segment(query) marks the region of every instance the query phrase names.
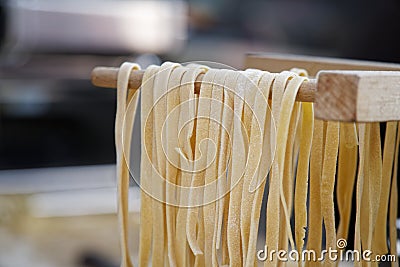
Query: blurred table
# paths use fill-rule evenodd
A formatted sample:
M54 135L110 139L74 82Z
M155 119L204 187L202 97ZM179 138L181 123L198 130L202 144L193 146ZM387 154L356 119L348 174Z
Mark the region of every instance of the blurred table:
M22 170L0 171L0 266L11 266L16 267L31 266L35 267L58 266L64 267L81 266L118 266L119 260L119 237L116 212L115 165L110 165L33 169ZM130 189L130 235L132 256L136 259L138 234L140 198L139 188L135 186Z

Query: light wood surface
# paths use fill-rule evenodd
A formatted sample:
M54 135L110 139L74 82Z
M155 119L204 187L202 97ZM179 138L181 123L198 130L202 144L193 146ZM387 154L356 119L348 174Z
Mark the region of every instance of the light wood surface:
M390 71L323 71L318 74L318 80L315 107L315 117L327 120L352 121L362 122L385 121L400 120L400 72Z
M306 70L311 77L315 77L320 70L352 70L375 71L400 71L400 64L358 60L343 59L324 57L303 56L268 53L250 53L246 56L244 68L254 68L262 70L266 70L272 72L280 72L284 70L289 70L292 68L302 68Z

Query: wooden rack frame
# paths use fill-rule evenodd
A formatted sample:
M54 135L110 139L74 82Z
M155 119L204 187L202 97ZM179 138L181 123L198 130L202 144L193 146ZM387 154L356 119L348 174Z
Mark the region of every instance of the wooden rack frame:
M320 119L327 120L364 122L400 120L400 64L394 64L373 62L296 56L290 56L271 54L251 54L246 57L245 68L255 68L272 72L280 72L294 67L306 69L311 76L316 76L316 78L302 84L296 98L297 101L310 102L315 102L315 116ZM92 83L97 86L108 88L116 88L118 72L118 68L98 67L92 71ZM130 77L129 88L135 90L140 89L144 71L133 71ZM195 82L195 92L199 93L202 77L201 74Z

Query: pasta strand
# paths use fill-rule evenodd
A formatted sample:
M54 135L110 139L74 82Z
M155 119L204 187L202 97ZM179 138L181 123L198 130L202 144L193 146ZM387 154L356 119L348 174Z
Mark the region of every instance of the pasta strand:
M340 137L338 163L338 171L336 189L337 202L340 219L336 237L340 238L347 239L348 235L350 218L352 206L352 200L357 168L357 161L358 155L356 127L355 123L340 123Z
M296 176L295 195L295 225L296 247L300 254L304 246L304 240L306 232L305 230L307 226L307 200L308 182L309 162L309 158L311 151L311 147L313 135L314 121L313 105L309 103L302 103L302 114L301 135L300 152ZM301 266L301 262L299 261L298 265Z
M336 248L336 237L335 224L334 207L333 196L335 184L336 162L338 152L339 140L339 122L328 122L327 127L326 138L327 142L325 144L324 158L322 170L321 189L321 199L323 199L321 206L322 216L324 223L326 231L326 248ZM325 266L334 266L334 262L329 259L325 262Z
M136 109L138 97L138 93L129 96L128 91L128 85L130 73L132 70L141 68L137 64L127 63L123 63L118 74L117 87L117 110L115 124L115 140L117 159L117 176L118 182L117 186L118 196L118 218L120 230L121 260L121 267L132 267L133 265L129 252L128 228L129 224L128 217L128 204L129 182L129 167L128 165L130 161L130 140ZM126 114L127 106L131 101L133 101L133 111ZM124 128L124 123L126 124Z
M168 246L165 238L166 234L165 224L166 220L166 207L165 203L166 199L165 193L166 159L162 146L162 129L166 116L166 99L165 94L167 91L168 81L173 69L179 67L179 64L175 64L167 61L166 63L162 64L154 80L153 96L154 127L152 156L154 169L153 168L152 185L152 192L157 197L156 201L153 201L153 216L158 219L153 221L153 234L152 251L157 253L152 253L152 265L157 266L161 266L164 262L168 261Z
M396 225L398 208L398 187L397 189L398 169L399 154L400 144L400 123L397 121L397 134L395 152L395 156L393 172L392 179L390 197L389 223L390 253L392 255L396 255L397 251L397 229ZM397 261L392 262L392 266L399 266L398 259Z
M314 125L314 129L311 152L310 159L310 178L309 223L308 239L307 244L307 249L315 251L316 255L321 253L322 231L322 222L321 199L321 180L322 172L323 152L324 148L323 143L323 121L319 120L315 120ZM318 266L320 263L312 261L307 261L305 266Z
M140 229L139 252L139 266L148 266L151 249L153 216L152 211L146 207L152 206L152 201L156 201L151 198L151 189L152 167L151 163L152 155L153 127L153 115L151 111L153 93L154 79L155 75L158 71L159 67L153 66L148 66L143 77L143 82L141 88L141 136L142 140L141 145L141 150L144 155L141 158L141 172L140 176L141 196Z
M386 130L383 156L382 171L382 185L381 198L379 203L379 207L378 211L376 224L374 232L373 245L373 249L374 253L380 254L384 254L388 253L387 238L387 232L388 204L390 192L390 187L393 165L395 150L396 138L397 122L386 122Z

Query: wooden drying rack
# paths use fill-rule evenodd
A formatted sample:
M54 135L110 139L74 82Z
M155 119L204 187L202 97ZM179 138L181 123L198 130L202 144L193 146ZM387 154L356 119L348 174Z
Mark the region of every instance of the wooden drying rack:
M381 63L375 62L298 56L291 56L272 54L250 54L246 57L245 68L255 68L272 72L280 72L294 67L306 69L311 77L317 77L303 83L300 88L296 98L299 102L315 102L315 116L320 119L327 120L360 122L387 121L400 121L400 64ZM119 68L103 67L96 67L92 72L92 83L97 86L108 88L116 88ZM129 89L136 90L141 86L144 70L138 70L131 73L129 84ZM199 92L203 76L201 74L195 82L195 93Z

